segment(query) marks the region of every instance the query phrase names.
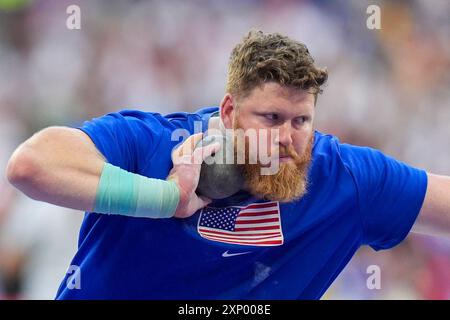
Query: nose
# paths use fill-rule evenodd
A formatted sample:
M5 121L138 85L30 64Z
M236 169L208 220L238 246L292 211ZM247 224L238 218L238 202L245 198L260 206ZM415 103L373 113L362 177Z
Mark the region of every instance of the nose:
M293 143L292 137L293 131L293 129L289 121L287 121L282 125L278 127L279 131L279 134L275 137L275 142L284 146L287 147Z

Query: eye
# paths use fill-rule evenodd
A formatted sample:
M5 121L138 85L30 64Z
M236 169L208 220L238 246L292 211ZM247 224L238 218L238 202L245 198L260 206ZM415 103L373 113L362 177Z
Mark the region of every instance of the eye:
M274 121L278 121L279 119L279 115L275 113L271 113L269 114L265 114L264 117L269 120Z
M309 117L307 116L300 116L302 117L298 117L295 119L295 123L298 125L302 125L308 121L309 121Z

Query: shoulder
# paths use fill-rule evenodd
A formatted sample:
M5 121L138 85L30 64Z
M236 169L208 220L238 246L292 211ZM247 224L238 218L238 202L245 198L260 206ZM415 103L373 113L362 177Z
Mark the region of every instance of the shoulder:
M196 130L206 130L209 116L218 110L218 107L202 107L193 112L186 112L182 111L165 114L158 112L149 112L132 109L123 109L117 112L108 114L107 116L118 118L123 118L131 122L137 122L152 127L161 127L170 131L179 128L183 128L193 133Z
M339 144L339 140L336 136L318 131L319 130L315 130L314 132L314 136L313 153L322 156L329 156L332 152L336 152Z
M325 171L324 173L331 171L336 168L337 161L340 161L339 150L340 143L338 137L333 135L320 132L316 130L314 133L314 142L312 152L312 161L313 167L320 167L320 170Z
M315 140L313 152L313 157L314 157L323 161L334 162L340 162L348 169L349 169L363 165L378 165L381 163L391 159L392 158L381 151L375 148L367 146L359 146L341 142L337 136L326 134L316 131L315 134Z
M370 147L353 145L341 142L338 137L330 134L326 134L316 131L315 134L315 139L312 156L313 161L312 168L314 177L327 178L332 178L336 180L346 177L351 177L355 184L361 177L372 176L382 174L385 166L389 159L380 151Z

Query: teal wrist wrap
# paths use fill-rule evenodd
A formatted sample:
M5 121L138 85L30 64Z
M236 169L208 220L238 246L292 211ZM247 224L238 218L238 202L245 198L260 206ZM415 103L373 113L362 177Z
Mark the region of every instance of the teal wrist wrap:
M168 218L173 217L179 202L179 190L175 182L150 178L129 172L105 162L97 190L95 202L94 211L99 213L116 214L136 217L159 218Z

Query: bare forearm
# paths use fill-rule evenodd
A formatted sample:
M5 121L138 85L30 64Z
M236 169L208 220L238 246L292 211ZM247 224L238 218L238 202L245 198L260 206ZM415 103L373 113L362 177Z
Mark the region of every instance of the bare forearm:
M87 136L81 130L58 127L53 127L44 130L36 134L18 147L12 156L8 164L7 173L9 181L26 195L34 199L47 202L66 207L82 210L91 210L93 205L99 180L104 163L104 159Z
M425 199L417 220L412 231L420 233L431 235L450 237L450 177L448 176L439 175L428 173L428 184Z

